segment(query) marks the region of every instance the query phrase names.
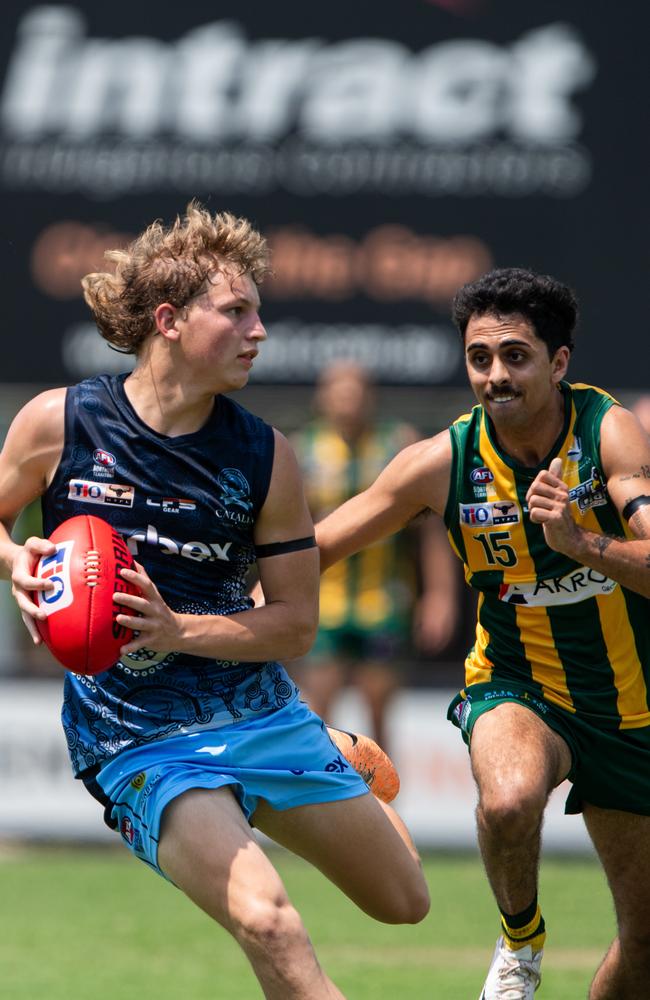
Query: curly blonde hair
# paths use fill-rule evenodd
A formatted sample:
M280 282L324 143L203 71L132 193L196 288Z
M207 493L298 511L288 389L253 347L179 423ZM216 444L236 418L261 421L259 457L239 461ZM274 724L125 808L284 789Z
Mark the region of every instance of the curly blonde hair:
M97 272L86 275L81 281L85 300L92 312L101 335L113 346L127 353L137 353L154 326L154 310L162 301L181 307L202 288L211 273L227 268L235 274L249 273L257 285L261 284L270 267L267 242L246 219L224 213L212 215L195 199L186 207L186 213L166 228L158 219L123 250L107 250L104 257L115 264L115 273Z

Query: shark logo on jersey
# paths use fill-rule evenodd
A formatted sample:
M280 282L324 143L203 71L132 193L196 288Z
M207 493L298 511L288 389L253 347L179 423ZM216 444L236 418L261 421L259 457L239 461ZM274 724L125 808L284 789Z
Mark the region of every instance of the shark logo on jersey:
M234 524L249 525L253 523L252 511L253 505L250 496L250 487L244 475L238 469L228 468L221 471L216 481L217 485L221 490L222 496L218 498L215 513L219 519L229 521Z
M222 469L217 478L217 486L222 490L222 502L226 507L237 506L247 512L252 509L252 502L250 498L250 487L246 479L240 470L232 468Z

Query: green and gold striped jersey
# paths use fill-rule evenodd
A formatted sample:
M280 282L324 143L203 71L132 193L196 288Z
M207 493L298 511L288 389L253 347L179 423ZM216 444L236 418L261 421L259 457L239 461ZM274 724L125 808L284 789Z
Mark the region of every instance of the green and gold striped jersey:
M451 486L444 517L451 543L464 563L467 582L480 592L476 640L466 660L466 685L483 681L524 682L549 701L609 728L633 728L650 725L650 602L597 571L578 564L545 544L542 526L530 522L525 496L535 476L558 455L562 460L563 478L569 487L573 516L577 523L590 531L622 537L632 537L608 496L600 458L600 427L605 412L617 402L605 392L588 385L561 383L565 404L564 426L550 453L537 468L522 467L498 447L491 423L480 405L456 420L450 429L453 452Z
M321 578L320 601L320 628L333 629L354 627L368 630L389 625L407 629L409 625L417 584L411 541L401 534L370 546L353 556L330 567ZM393 421L379 421L365 431L353 444L345 440L332 425L322 419L310 424L292 439L301 465L309 508L316 522L350 498L371 485L386 465L411 440L412 432L407 425Z

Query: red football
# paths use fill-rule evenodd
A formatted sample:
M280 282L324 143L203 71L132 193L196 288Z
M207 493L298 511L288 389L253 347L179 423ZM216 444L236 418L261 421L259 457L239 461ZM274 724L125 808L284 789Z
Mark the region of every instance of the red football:
M113 594L117 591L139 594L139 590L121 577L122 568L134 568L133 558L123 538L109 523L96 516L82 515L70 518L58 526L49 538L58 547L53 555L41 557L35 570L34 576L51 580L56 589L33 594L35 601L48 617L36 623L41 637L55 658L68 669L82 674L96 674L108 668L119 659L121 646L132 639L132 631L118 624L115 618L120 612L129 612L113 602Z

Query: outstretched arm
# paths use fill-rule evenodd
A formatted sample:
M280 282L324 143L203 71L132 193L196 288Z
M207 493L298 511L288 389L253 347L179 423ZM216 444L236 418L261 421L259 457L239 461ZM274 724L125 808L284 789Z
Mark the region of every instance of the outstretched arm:
M550 547L589 567L600 571L631 590L650 598L650 442L635 416L621 407L614 406L606 414L601 425L601 455L609 496L634 535L633 539L621 539L589 531L576 524L571 515L568 488L561 478L561 460L554 459L549 469L539 474L527 494L531 520L543 525L546 540Z
M321 571L371 544L400 530L425 509L430 509L439 514L443 513L448 494L451 463L451 446L449 434L447 430L432 438L418 442L404 449L387 466L371 486L339 507L316 526L316 535L321 555Z

